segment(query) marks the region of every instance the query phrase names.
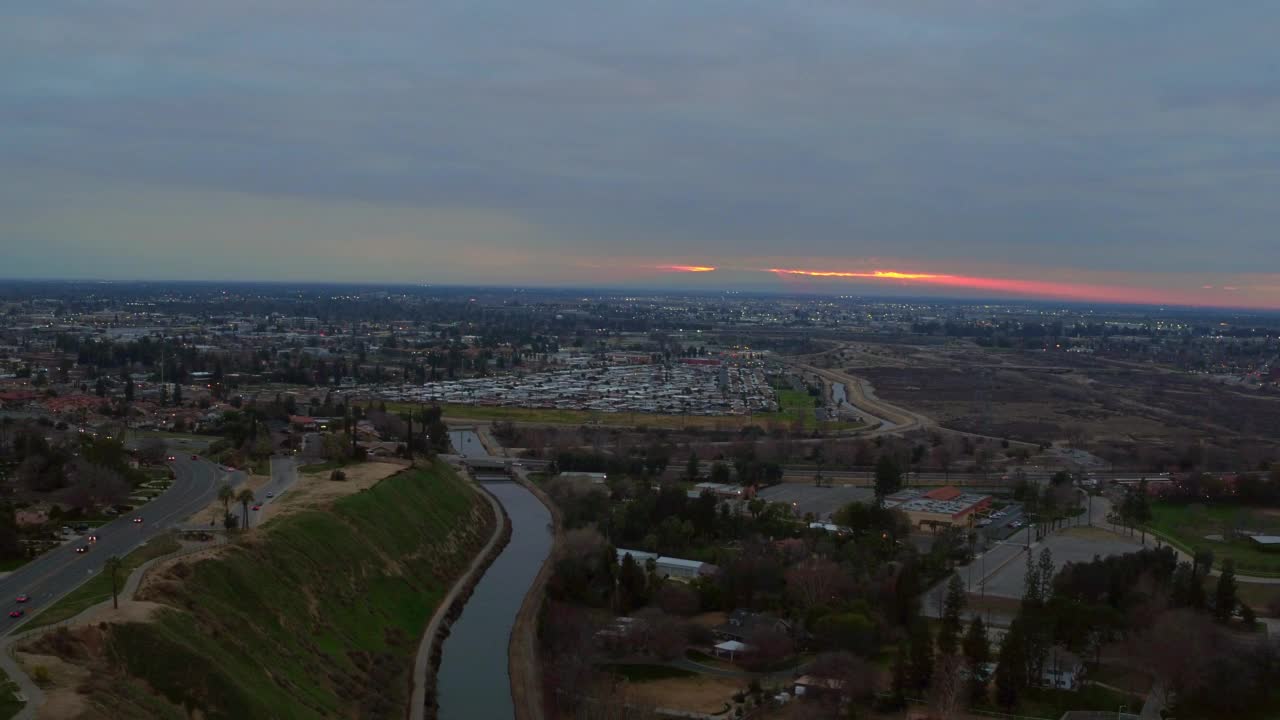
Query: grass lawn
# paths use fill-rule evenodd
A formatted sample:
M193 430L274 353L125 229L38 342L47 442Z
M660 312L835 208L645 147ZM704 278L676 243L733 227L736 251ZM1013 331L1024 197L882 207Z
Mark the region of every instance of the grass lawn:
M345 467L348 463L345 461L326 461L326 462L304 465L298 468L298 473L312 473L325 472Z
M668 666L652 664L619 664L606 664L601 666L604 670L623 677L632 682L648 682L676 678L693 677L696 673L678 668Z
M1231 505L1177 504L1160 502L1152 505L1153 519L1149 526L1185 551L1192 553L1205 548L1213 552L1216 567L1220 568L1222 560L1229 558L1234 559L1237 573L1262 576L1280 576L1280 552L1263 551L1245 538L1225 542L1206 539L1207 535L1223 533L1224 527L1271 533L1280 532L1280 517L1260 509Z
M1144 701L1143 697L1116 692L1109 689L1091 685L1086 685L1077 691L1072 691L1041 688L1028 690L1020 696L1017 714L1056 720L1071 710L1116 711L1123 706L1127 707L1129 712L1136 714L1140 712Z
M1090 681L1101 683L1137 694L1146 694L1152 686L1153 680L1151 675L1129 668L1113 665L1104 664L1102 665L1090 665L1088 672L1088 677Z
M686 658L697 663L720 669L736 671L741 671L744 669L739 666L726 660L713 656L698 650L686 650Z
M706 416L656 414L635 412L605 413L591 411L547 408L478 406L469 405L447 404L442 406L444 416L449 419L465 421L503 421L555 425L594 425L674 429L695 428L714 430L734 430L749 426L767 427L774 423L791 423L793 419L784 412L746 415ZM862 428L863 424L840 421L817 424L813 417L811 403L807 421L807 428L819 427L829 431L848 431ZM387 406L389 412L402 412L423 407L415 404L389 402Z
M93 606L111 598L111 588L110 575L104 571L98 573L78 588L42 610L30 621L22 627L25 630L56 623L68 619ZM121 586L132 571L147 561L170 553L180 549L179 543L170 535L166 534L152 539L123 558L123 566L118 577Z

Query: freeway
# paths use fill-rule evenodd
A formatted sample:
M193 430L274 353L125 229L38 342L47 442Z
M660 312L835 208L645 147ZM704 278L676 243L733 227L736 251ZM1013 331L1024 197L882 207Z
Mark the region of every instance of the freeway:
M270 459L271 471L271 478L269 482L255 492L255 504L262 506L280 498L297 480L297 466L296 457L292 455L278 456L273 455ZM241 507L233 503L230 513L239 520ZM252 526L255 517L250 517ZM254 511L250 510L251 516Z
M219 485L226 477L233 485L243 480L243 473L226 473L216 464L203 460L191 460L180 456L172 464L176 477L170 488L149 503L92 531L99 539L86 554L77 554L74 548L89 544L83 539L67 543L32 560L0 581L0 608L25 607L28 617L76 588L102 569L108 557L114 555L122 557L153 537L160 535L212 501ZM0 617L0 622L10 623L1 630L0 634L9 634L26 621ZM26 593L31 599L23 606L18 605L13 598ZM137 517L144 518L142 523L132 522Z

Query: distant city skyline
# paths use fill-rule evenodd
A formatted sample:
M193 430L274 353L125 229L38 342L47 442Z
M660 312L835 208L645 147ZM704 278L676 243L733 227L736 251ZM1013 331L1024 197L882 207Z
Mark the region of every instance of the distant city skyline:
M1279 5L1249 0L1221 5L1186 1L1027 3L922 0L801 3L716 0L605 5L584 0L444 2L420 6L377 0L227 2L197 7L132 0L75 6L16 0L0 25L0 276L178 280L269 280L640 287L1018 298L1280 309L1280 172L1280 85L1273 74Z

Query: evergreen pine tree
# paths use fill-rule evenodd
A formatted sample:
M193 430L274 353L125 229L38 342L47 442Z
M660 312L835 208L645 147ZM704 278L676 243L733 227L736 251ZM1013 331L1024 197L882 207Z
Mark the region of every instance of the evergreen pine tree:
M944 656L950 656L956 652L962 627L962 614L966 601L964 586L958 574L953 573L948 583L944 604L940 628L937 641L939 652Z
M1217 620L1224 623L1229 622L1233 616L1237 605L1237 586L1234 574L1234 561L1229 558L1223 561L1221 572L1219 576L1214 598L1214 615Z

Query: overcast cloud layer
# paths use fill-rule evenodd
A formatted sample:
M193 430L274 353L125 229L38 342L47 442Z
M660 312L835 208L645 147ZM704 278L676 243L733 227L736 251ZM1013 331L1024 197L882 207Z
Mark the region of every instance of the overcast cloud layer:
M1280 304L1280 4L1272 2L991 0L681 0L494 2L279 0L184 2L8 0L0 10L0 238L5 276L207 278L643 284L665 282L654 264L697 263L739 270L679 277L680 283L768 285L777 279L753 271L757 259L802 256L824 266L893 264L933 271L1062 278L1107 273L1130 285L1233 284L1255 304Z

